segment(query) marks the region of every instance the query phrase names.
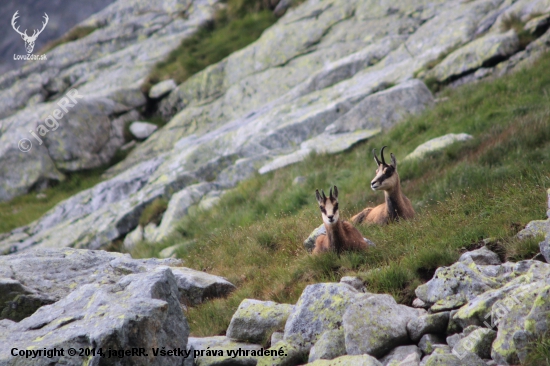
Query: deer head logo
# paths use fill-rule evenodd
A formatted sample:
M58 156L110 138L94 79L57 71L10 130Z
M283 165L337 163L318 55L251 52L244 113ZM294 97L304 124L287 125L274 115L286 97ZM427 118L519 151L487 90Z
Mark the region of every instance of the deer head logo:
M35 42L39 34L43 31L47 24L49 19L48 15L46 13L43 17L45 20L45 22L42 22L43 25L41 30L34 30L32 36L27 35L27 29L23 32L19 31L19 25L16 29L16 19L19 18L17 10L12 19L11 24L14 30L21 35L22 39L24 40L27 53L31 54L34 48Z

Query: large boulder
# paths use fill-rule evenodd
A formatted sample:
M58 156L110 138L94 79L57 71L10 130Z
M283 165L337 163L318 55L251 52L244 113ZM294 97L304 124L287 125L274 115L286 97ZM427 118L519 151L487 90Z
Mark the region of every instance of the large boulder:
M42 307L32 315L16 323L7 324L5 331L0 332L0 364L5 365L21 365L21 354L33 349L52 349L65 350L50 357L46 354L40 353L33 358L32 365L65 364L69 365L100 364L110 357L117 357L109 353L113 351L137 349L136 353L124 355L125 364L140 365L180 365L183 361L183 355L176 354L171 357L155 357L154 352L162 346L167 350L186 350L189 328L179 300L179 293L174 276L168 267L159 267L151 271L127 275L114 282L103 284L94 283L80 286L61 300ZM81 349L96 349L96 354L88 354L77 352ZM76 355L69 353L71 348L77 350Z
M461 262L457 262L451 266L438 268L433 278L425 284L418 287L415 291L418 298L432 305L432 309L436 310L447 310L460 307L475 297L491 289L500 287L500 283L491 278L484 275L476 268L468 266Z
M324 332L331 330L336 330L342 326L344 312L361 296L370 296L360 293L349 285L337 283L320 283L307 286L302 293L287 321L285 327L284 340L292 342L308 353L311 348Z
M280 304L270 301L262 301L251 299L244 299L241 303L232 318L226 333L227 337L234 340L252 343L264 343L274 330L283 329L288 317L293 309L293 305L285 304Z
M208 298L224 296L236 287L223 278L181 267L182 261L174 259L132 259L129 255L120 253L63 248L65 249L44 249L34 250L8 256L0 256L0 293L5 294L1 297L2 317L18 320L31 314L43 305L61 300L74 290L85 285L97 285L115 283L125 275L150 272L163 265L170 269L182 304L194 305Z
M380 357L395 347L405 344L410 341L407 331L407 324L413 319L418 317L418 310L402 305L397 304L391 295L371 295L369 296L364 296L347 307L343 319L343 323L345 335L346 350L349 355L366 354L372 355L376 357Z
M343 329L339 329L335 330L330 330L323 333L311 349L309 355L308 362L312 362L319 359L331 360L346 354L344 333Z
M457 77L477 69L483 66L496 63L508 57L517 51L520 46L518 36L513 29L503 34L488 34L458 49L450 54L428 74L430 76L441 82Z

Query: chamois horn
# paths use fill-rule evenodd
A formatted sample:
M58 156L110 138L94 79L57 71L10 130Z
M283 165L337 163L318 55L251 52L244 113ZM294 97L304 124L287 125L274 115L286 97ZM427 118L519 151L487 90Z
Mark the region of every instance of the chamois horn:
M384 150L387 146L385 146L381 149L381 153L382 163L385 165L387 165L384 158L383 152Z
M371 150L373 151L373 153L375 160L377 164L378 165L382 164L381 163L377 156L375 151L377 150L375 149Z

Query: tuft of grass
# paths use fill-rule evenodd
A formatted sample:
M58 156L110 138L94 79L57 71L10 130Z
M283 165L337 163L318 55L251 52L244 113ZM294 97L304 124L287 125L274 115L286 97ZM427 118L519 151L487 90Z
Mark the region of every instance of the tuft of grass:
M547 333L546 335L539 337L533 342L529 348L528 353L527 360L521 365L528 366L539 366L550 365L550 333Z
M82 26L80 27L75 27L70 30L62 37L52 41L48 42L38 53L46 53L60 45L81 39L87 36L99 28L92 26Z
M143 227L150 223L154 223L157 225L159 225L163 215L166 210L168 205L168 201L163 198L157 198L149 205L144 209L141 215L139 220L139 224Z
M520 48L522 51L526 46L537 38L537 36L524 29L524 27L527 22L522 21L520 15L517 13L510 13L503 17L501 25L501 31L505 32L513 28L518 36ZM534 15L532 18L536 17L538 15Z

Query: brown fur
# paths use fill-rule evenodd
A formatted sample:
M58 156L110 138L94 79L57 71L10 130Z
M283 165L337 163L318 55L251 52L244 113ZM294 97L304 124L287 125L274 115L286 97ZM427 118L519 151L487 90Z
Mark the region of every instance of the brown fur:
M335 196L332 195L332 188L328 199L323 192L322 197L317 190L316 192L322 215L324 224L327 234L318 236L315 243L313 254L317 254L329 251L335 251L339 255L342 251L351 250L365 250L367 245L360 232L348 222L339 220L338 202L337 199L338 194L337 187L334 187Z
M392 153L391 155L392 164L386 164L383 155L384 146L381 153L382 161L379 161L374 153L375 160L378 165L375 178L371 182L371 188L374 190L384 190L385 202L375 207L367 207L351 219L354 224L361 224L366 223L384 225L394 221L399 221L399 219L413 219L415 212L409 199L402 193L399 176L397 172L397 165L395 157Z

